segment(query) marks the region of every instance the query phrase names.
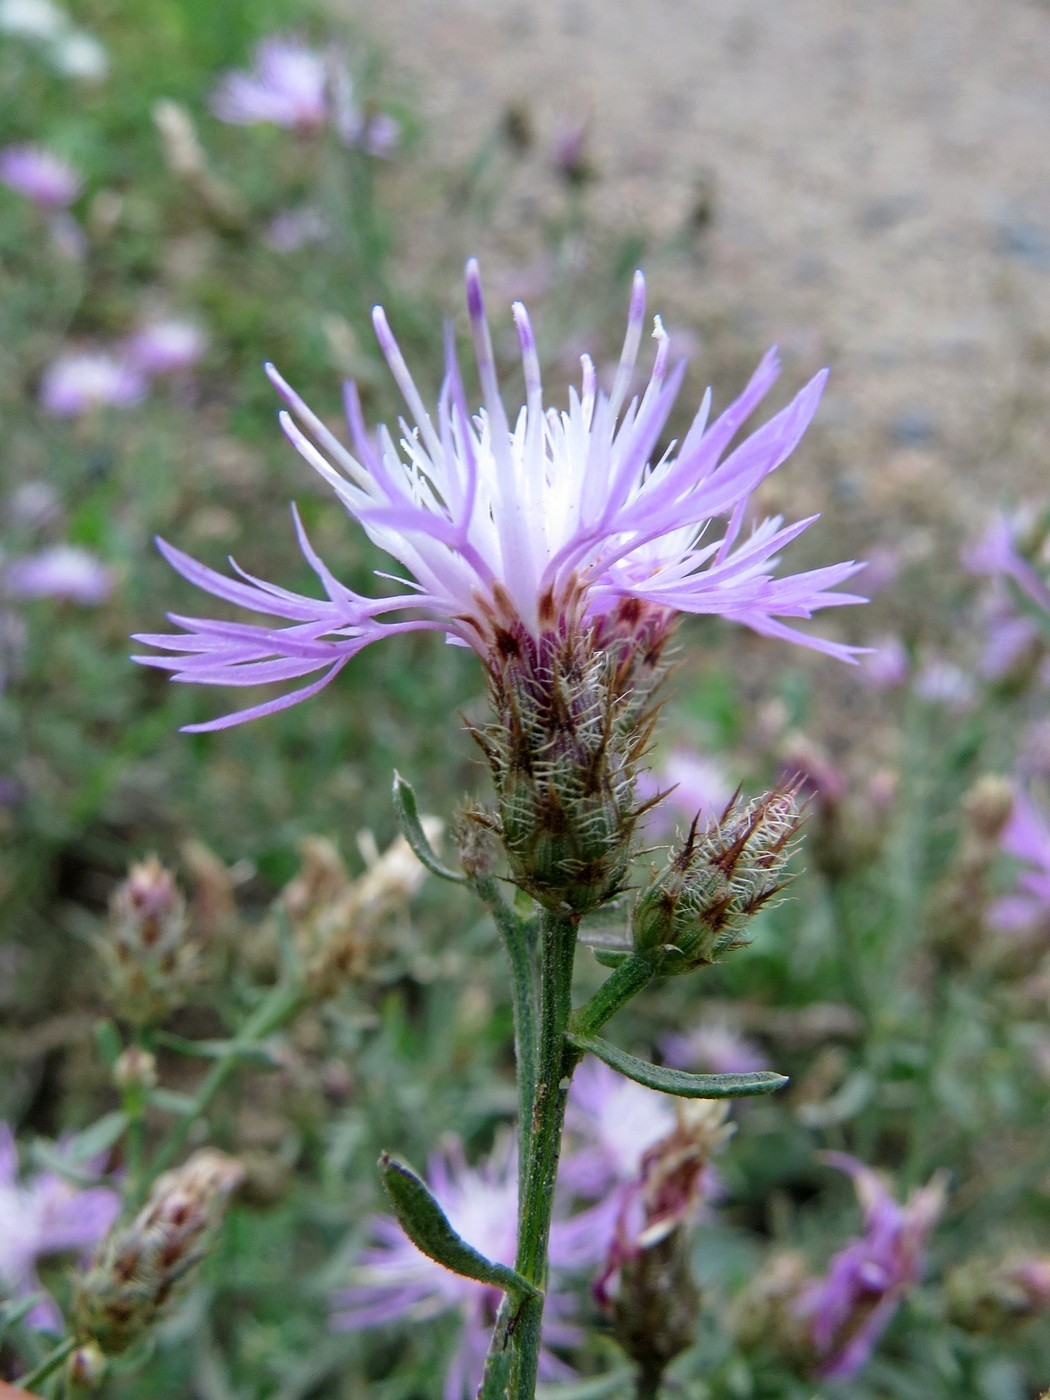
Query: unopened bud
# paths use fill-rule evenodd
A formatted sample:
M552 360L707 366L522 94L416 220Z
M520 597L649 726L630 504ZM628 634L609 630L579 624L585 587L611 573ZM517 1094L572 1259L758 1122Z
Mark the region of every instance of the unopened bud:
M1014 785L1005 777L994 774L984 774L978 778L963 798L963 810L975 836L983 842L996 844L1012 811L1015 798Z
M153 856L131 867L128 876L113 894L106 931L95 941L107 973L109 997L115 1011L137 1026L156 1024L184 1003L194 980L197 946L188 936L185 902L172 874Z
M671 855L665 868L654 876L637 901L632 916L633 942L637 952L657 955L663 974L684 973L713 962L723 953L747 942L743 934L750 919L781 892L788 882L785 870L800 823L794 789L774 789L763 797L742 805L734 799L720 820L699 834L696 822L681 847Z
M70 1356L66 1366L70 1384L74 1389L94 1390L104 1378L107 1367L106 1358L98 1346L92 1341L76 1348Z
M743 1352L766 1351L783 1358L794 1366L803 1367L815 1360L809 1329L800 1314L798 1303L811 1283L803 1254L795 1252L784 1252L770 1256L734 1301L727 1319L727 1327L736 1344Z
M302 844L303 868L281 894L281 904L290 918L304 964L307 986L316 997L332 996L352 981L362 979L382 954L382 927L420 887L427 874L404 838L399 836L382 854L376 850L373 840L361 842L368 857L368 867L357 879L351 880L332 841L312 836ZM440 820L426 815L420 820L428 842L438 843L443 829Z
M660 705L656 694L667 667L662 659L671 625L664 611L628 598L589 631L572 617L546 618L541 599L541 620L550 624L537 640L519 622L498 628L488 667L495 720L475 736L486 754L497 792L498 814L494 823L507 855L515 883L545 907L559 913L585 914L617 896L627 882L635 829L643 809L635 794L636 773Z
M113 1078L115 1086L122 1091L140 1091L147 1092L156 1087L158 1081L156 1057L150 1052L138 1046L130 1046L121 1053L113 1068Z
M1001 1336L1050 1311L1050 1256L1019 1256L994 1265L977 1259L955 1268L944 1282L951 1320L967 1331L992 1336Z
M228 1197L244 1176L240 1162L213 1149L204 1149L194 1154L183 1166L161 1176L154 1184L145 1206L129 1224L116 1227L100 1245L92 1266L80 1282L73 1308L77 1337L95 1343L106 1356L120 1354L158 1322L179 1288L183 1287L206 1254L220 1222Z

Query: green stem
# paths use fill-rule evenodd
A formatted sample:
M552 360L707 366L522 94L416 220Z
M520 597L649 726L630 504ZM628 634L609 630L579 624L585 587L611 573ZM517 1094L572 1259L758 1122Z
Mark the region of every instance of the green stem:
M657 974L657 966L643 954L631 953L619 965L586 1003L571 1017L571 1029L578 1035L593 1035L624 1005L648 985Z
M16 1382L21 1389L30 1390L39 1385L55 1372L60 1367L73 1351L77 1345L75 1337L68 1337L61 1343L41 1362L31 1371Z
M495 879L489 876L479 878L474 882L476 890L492 914L503 940L511 966L511 983L519 1105L519 1200L524 1196L526 1167L529 1155L530 1123L535 1092L537 1071L537 1003L532 943L528 926L505 902Z
M145 1194L147 1188L158 1175L172 1165L184 1147L194 1127L241 1064L242 1058L240 1051L252 1046L284 1025L303 1004L304 994L301 986L280 984L270 990L246 1021L230 1044L230 1053L215 1063L202 1082L188 1111L174 1126L156 1155L139 1191L139 1201Z
M570 1080L580 1055L565 1042L571 1011L571 987L577 937L577 918L544 912L541 929L541 991L537 1078L531 1116L529 1153L524 1192L519 1203L517 1270L542 1291L546 1282L546 1264L562 1133ZM514 1400L532 1400L537 1380L543 1296L522 1301L515 1320L515 1338L520 1357Z
M663 1367L655 1369L643 1367L638 1370L635 1381L635 1400L658 1400L660 1392L663 1373Z

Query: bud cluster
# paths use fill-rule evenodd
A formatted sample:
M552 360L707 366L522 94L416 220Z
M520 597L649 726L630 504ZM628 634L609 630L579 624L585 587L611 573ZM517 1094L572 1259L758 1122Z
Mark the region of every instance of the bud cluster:
M282 893L280 903L290 919L304 964L307 986L318 997L332 996L349 981L361 978L375 962L379 951L379 927L419 888L427 873L403 838L398 838L383 854L372 848L367 869L358 879L352 881L334 844L325 838L309 837L302 843L302 867ZM422 827L430 843L438 841L443 826L435 817L422 817Z
M108 997L115 1011L135 1026L156 1024L184 1003L194 982L199 946L189 937L185 901L172 874L154 855L131 866L127 877L113 893L106 929L95 941L106 971Z
M664 655L669 634L667 613L625 598L611 614L587 625L572 616L545 618L548 626L537 641L519 622L496 628L489 660L490 690L495 719L475 735L485 752L497 791L498 812L488 820L503 844L515 882L549 910L581 914L593 911L621 891L626 882L635 828L646 805L636 801L635 780L659 707L657 692L668 667Z
M716 960L722 953L745 944L745 926L755 914L777 896L789 882L784 872L801 822L794 788L776 788L762 797L743 804L735 797L719 820L700 833L695 821L681 847L672 852L664 869L656 872L637 900L632 916L632 939L637 952L657 956L662 974L686 973Z
M95 1343L106 1356L122 1353L158 1321L178 1289L205 1256L219 1224L228 1198L242 1178L243 1169L236 1160L214 1149L202 1149L180 1167L157 1178L144 1207L130 1223L115 1227L101 1244L91 1267L79 1283L74 1309L77 1339Z

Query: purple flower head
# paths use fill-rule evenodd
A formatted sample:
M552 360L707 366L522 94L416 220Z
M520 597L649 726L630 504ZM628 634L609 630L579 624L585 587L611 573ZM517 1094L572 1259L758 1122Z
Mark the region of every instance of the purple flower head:
M830 1378L851 1378L866 1365L903 1296L920 1279L927 1240L945 1205L944 1179L935 1176L926 1186L913 1192L903 1207L889 1193L879 1176L854 1158L842 1153L828 1152L823 1160L852 1176L863 1215L864 1233L832 1258L825 1277L809 1284L797 1302L799 1317L809 1324L812 1341L820 1359L819 1375Z
M1017 793L1010 815L999 837L1002 851L1030 867L1021 874L1019 882L1023 894L999 902L996 912L997 921L1003 922L1004 909L1009 908L1013 917L1004 921L1016 925L1035 921L1050 912L1050 821L1025 793ZM1027 911L1027 919L1021 917L1022 910Z
M994 519L983 536L964 553L963 562L972 573L988 575L996 579L1011 580L1029 600L1044 611L1050 612L1050 588L1034 567L1021 553L1017 535L1030 523L1022 514L1012 519L1001 513Z
M80 176L66 161L45 148L30 144L14 144L0 150L0 181L28 199L43 211L53 214L66 210L79 194L82 183Z
M906 647L900 637L891 634L879 638L874 644L870 653L862 659L858 672L859 678L867 688L878 691L899 688L908 682L911 667L910 658Z
M140 371L125 359L100 349L65 353L49 365L42 378L39 391L40 402L45 412L54 417L77 417L104 406L127 407L138 405L147 393L147 381Z
M194 728L216 729L285 708L321 690L364 645L404 630L436 629L488 659L499 635L523 630L536 639L552 627L601 629L602 620L627 604L664 619L680 612L716 615L849 661L858 649L799 631L787 622L861 599L830 591L861 567L851 562L782 577L775 575L776 556L816 518L785 525L775 517L744 530L751 493L790 455L816 410L826 376L819 374L789 405L729 452L730 445L778 376L777 356L767 353L740 398L708 425L709 395L681 443L660 451L658 446L685 370L669 365L666 335L657 319L655 364L644 394L627 402L644 324L644 280L636 273L623 355L610 393L598 390L591 360L584 358L581 391L571 391L566 411L544 410L537 346L523 305L514 308L525 378L526 404L510 419L499 391L477 264L467 267L467 299L484 407L472 417L451 342L436 418L427 410L380 308L373 314L379 342L410 411L396 439L385 427L374 435L365 428L355 387L348 387L347 406L354 448L350 452L271 367L270 377L292 411L282 414L283 429L308 463L326 480L373 542L391 554L410 577L385 596L371 599L344 586L314 551L295 516L301 547L325 591L322 599L298 595L251 576L231 580L161 542L164 555L189 581L226 600L285 621L287 626L224 623L201 618L175 618L185 632L137 638L174 655L136 658L174 672L176 681L243 686L321 675L300 689Z
M47 597L88 606L101 604L109 597L113 586L113 575L111 569L87 550L72 545L58 545L12 561L0 576L5 591L16 598L31 599Z
M281 211L273 217L263 236L268 248L279 253L287 253L296 251L303 247L325 242L331 234L331 225L320 210L312 206L301 206Z
M19 1184L16 1145L8 1124L0 1122L0 1291L15 1297L44 1291L36 1272L37 1262L52 1255L73 1252L89 1257L116 1217L121 1203L118 1193L103 1187L79 1189L52 1172L41 1172ZM29 1312L27 1321L32 1326L61 1332L62 1319L54 1300L47 1295Z
M212 97L211 109L221 121L238 125L270 123L308 133L322 130L329 116L329 77L331 64L328 56L310 49L299 40L285 36L273 36L257 45L252 69L247 72L231 71L224 76Z
M958 664L938 655L931 655L925 661L914 680L914 693L929 704L939 706L955 714L962 714L972 708L976 693L976 687L973 675Z
M360 1330L400 1321L415 1323L454 1312L460 1315L462 1327L459 1344L445 1377L443 1400L461 1400L476 1393L501 1295L500 1291L453 1273L416 1250L392 1216L372 1221L373 1244L360 1254L351 1286L335 1295L333 1325L337 1330ZM516 1248L517 1168L513 1151L504 1143L486 1164L470 1168L457 1141L430 1159L428 1182L456 1231L493 1261L513 1266ZM566 1320L572 1303L553 1290L547 1293L544 1320L545 1344L540 1357L540 1377L553 1380L571 1377L571 1371L545 1345L570 1346L580 1341L578 1331ZM550 1257L552 1270L575 1265L574 1251L562 1249L561 1225L556 1221L552 1231Z
M673 836L677 826L687 827L697 817L701 827L721 816L733 798L734 788L719 762L714 758L681 747L674 750L663 765L656 771L646 770L639 776L638 795L645 802L663 791L667 796L647 814L646 829L653 839Z
M602 1269L594 1286L595 1298L606 1306L617 1290L620 1272L629 1261L639 1259L648 1251L668 1240L696 1217L717 1189L717 1178L711 1160L733 1134L736 1126L728 1121L729 1107L727 1101L678 1099L672 1102L672 1128L643 1153L637 1175L616 1194L617 1210Z
M144 326L125 343L124 350L126 361L147 378L183 373L194 366L207 349L207 337L199 327L191 322L174 318L155 321Z
M563 1161L560 1180L578 1195L590 1199L608 1197L612 1191L638 1179L646 1152L675 1129L674 1100L620 1076L602 1062L590 1057L582 1061L572 1081L565 1122L573 1148Z

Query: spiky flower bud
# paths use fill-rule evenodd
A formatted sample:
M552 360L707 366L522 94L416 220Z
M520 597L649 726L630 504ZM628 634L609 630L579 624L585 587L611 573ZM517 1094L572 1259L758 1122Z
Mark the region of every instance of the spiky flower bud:
M136 1026L156 1024L184 1003L194 980L199 946L188 936L185 901L172 875L154 855L132 866L125 881L118 886L112 897L106 931L95 941L107 975L109 998L116 1012Z
M377 962L382 950L381 927L419 888L427 874L403 837L398 838L381 854L368 833L360 841L368 863L365 873L352 881L334 844L325 838L309 837L301 844L302 868L281 894L280 903L290 919L303 962L307 986L315 997L332 996L354 979L360 979ZM426 837L433 844L441 838L442 822L426 815L420 820Z
M635 791L636 774L660 705L656 693L668 667L664 658L670 623L665 611L627 598L607 617L586 625L577 618L545 616L546 627L538 641L519 624L497 628L489 671L494 720L477 737L487 757L497 792L498 816L494 826L502 842L516 883L548 909L581 914L595 910L622 890L626 882L636 824L646 804L638 803Z
M671 854L663 870L656 872L636 903L632 917L632 936L636 951L658 956L661 974L686 973L716 960L721 954L747 942L744 933L749 920L780 893L789 881L784 872L801 822L794 788L776 788L762 797L743 804L734 798L718 821L700 833L695 821L682 845Z
M102 1243L90 1269L80 1281L74 1307L74 1323L78 1340L95 1343L106 1356L119 1354L157 1323L176 1294L205 1256L219 1224L229 1195L243 1178L241 1163L215 1149L202 1149L180 1167L157 1178L145 1206L130 1223L116 1226Z

